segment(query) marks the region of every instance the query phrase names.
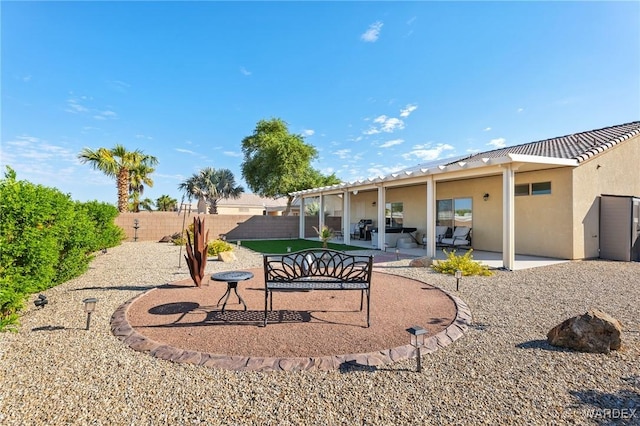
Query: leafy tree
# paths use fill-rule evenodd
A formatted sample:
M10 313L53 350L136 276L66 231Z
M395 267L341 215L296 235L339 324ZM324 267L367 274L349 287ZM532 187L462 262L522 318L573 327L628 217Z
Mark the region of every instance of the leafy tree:
M102 148L95 150L88 148L84 148L78 156L79 160L83 163L89 163L94 169L99 170L106 174L107 176L115 178L118 194L118 210L125 213L128 209L128 198L131 181L131 171L146 165L146 174L153 172L152 167L156 165L158 161L156 157L144 153L140 150L128 151L123 145L117 144L112 149ZM152 186L152 181L151 184L145 182L148 186ZM143 179L140 179L140 183L143 183Z
M218 202L222 199L239 198L244 191L243 187L236 184L235 178L232 172L228 169L217 169L207 167L180 184L179 189L185 192L190 200L194 197L199 199L203 199L209 206L210 214L218 214L217 208Z
M161 195L156 201L156 205L159 211L175 211L177 208L177 200L173 198L168 195Z
M305 143L302 135L290 134L287 125L283 120L275 118L267 121L263 120L258 122L252 135L245 137L242 142L242 149L244 156L244 160L241 166L243 176L252 191L260 196L272 198L287 197L287 207L284 214L289 215L293 198L289 193L314 187L336 184L340 182L336 175L325 176L311 167L311 161L318 157L317 150L311 145Z

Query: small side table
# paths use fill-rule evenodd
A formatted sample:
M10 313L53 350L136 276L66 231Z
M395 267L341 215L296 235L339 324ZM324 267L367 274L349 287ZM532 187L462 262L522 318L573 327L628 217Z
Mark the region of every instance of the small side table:
M224 299L224 301L221 312L224 313L225 307L232 289L233 289L238 299L238 303L243 303L245 312L247 310L247 306L245 302L239 294L237 288L238 281L248 280L254 277L253 273L245 271L227 271L213 274L210 278L215 281L227 282L227 289L225 293L218 301L216 306L219 306L220 302Z

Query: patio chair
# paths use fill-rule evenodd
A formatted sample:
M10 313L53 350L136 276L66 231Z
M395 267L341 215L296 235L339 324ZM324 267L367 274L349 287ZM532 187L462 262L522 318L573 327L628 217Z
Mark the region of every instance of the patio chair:
M441 245L450 247L467 246L471 246L470 236L471 228L464 226L459 226L455 228L451 238L442 238Z
M442 245L442 239L446 237L447 232L449 231L449 227L447 226L436 226L435 229L436 242L436 246L438 246Z

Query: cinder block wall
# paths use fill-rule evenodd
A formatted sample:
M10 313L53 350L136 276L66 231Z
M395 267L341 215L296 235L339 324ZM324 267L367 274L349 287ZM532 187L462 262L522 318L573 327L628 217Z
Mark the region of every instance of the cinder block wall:
M209 239L213 240L224 234L228 240L246 239L291 238L298 238L299 220L298 216L224 215L199 214L193 213L185 215L174 212L141 212L137 213L122 213L114 220L115 224L122 228L127 236L126 241L133 241L136 233L134 227L134 219L138 220L137 241L157 241L167 235L171 235L183 229L183 220L185 230L193 221L194 217L198 216L205 219L205 226L209 231Z

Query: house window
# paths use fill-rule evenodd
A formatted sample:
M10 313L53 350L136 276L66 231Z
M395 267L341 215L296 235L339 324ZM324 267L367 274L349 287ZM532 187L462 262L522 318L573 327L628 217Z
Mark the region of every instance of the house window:
M538 183L532 183L531 186L531 193L532 195L536 195L551 194L551 182L542 182Z
M526 196L530 195L529 188L529 184L516 184L514 190L515 196Z
M385 208L385 223L387 227L403 227L403 203L386 203Z
M472 198L458 198L456 199L451 199L437 200L436 213L436 225L441 226L447 226L451 228L458 226L465 226L472 227Z

